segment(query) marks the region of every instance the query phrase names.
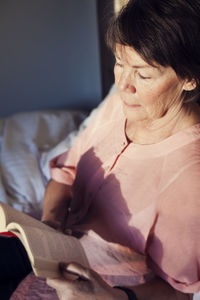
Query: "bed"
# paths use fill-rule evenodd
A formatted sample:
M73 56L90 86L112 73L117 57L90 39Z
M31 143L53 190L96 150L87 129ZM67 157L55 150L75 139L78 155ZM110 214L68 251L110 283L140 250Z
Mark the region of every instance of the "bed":
M49 167L49 161L54 157L60 154L70 148L76 138L80 133L89 123L94 117L99 108L108 97L105 97L98 107L92 110L89 114L81 110L77 111L69 110L62 110L42 111L22 113L15 114L5 119L0 119L0 198L2 202L6 203L19 210L35 216L39 218L41 214L43 196L46 185L50 178ZM108 94L113 93L115 89L114 85Z

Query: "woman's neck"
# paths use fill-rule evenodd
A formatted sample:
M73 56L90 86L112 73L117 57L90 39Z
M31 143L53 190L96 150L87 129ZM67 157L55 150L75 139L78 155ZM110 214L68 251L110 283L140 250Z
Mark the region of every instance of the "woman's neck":
M200 108L198 104L193 103L189 103L184 105L179 109L172 111L168 112L166 115L159 119L155 120L148 120L137 122L127 120L126 125L126 134L128 139L136 144L154 144L159 142L178 132L196 124L200 122Z

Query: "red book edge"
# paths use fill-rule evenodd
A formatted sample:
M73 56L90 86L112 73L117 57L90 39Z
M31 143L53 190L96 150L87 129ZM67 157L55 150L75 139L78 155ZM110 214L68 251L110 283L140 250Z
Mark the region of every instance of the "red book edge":
M15 233L9 232L0 232L0 235L11 237L14 237L18 238L17 235L13 234Z

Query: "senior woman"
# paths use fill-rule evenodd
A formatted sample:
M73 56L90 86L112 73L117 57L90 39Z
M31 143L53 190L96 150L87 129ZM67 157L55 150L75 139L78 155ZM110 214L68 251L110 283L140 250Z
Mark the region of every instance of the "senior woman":
M200 0L130 0L111 23L108 32L108 42L116 58L114 70L117 93L111 96L99 112L96 118L79 137L71 149L51 162L52 178L47 188L44 201L43 221L47 222L58 229L76 231L86 233L92 231L105 241L127 247L145 256L147 264L155 274L154 278L143 284L130 284L131 280L118 280L116 285L110 278L110 285L101 273L73 263L62 265L63 278L53 280L48 279L47 283L56 289L60 299L140 299L138 300L190 299L194 293L200 290L200 176L200 110L198 105L200 80ZM68 279L68 273L78 274L78 279L72 280Z

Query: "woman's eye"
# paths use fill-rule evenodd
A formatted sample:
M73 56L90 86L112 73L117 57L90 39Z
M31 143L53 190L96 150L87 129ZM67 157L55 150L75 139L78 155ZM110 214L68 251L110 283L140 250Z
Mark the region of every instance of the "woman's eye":
M143 74L138 73L138 76L142 79L150 79L152 77L141 75Z

